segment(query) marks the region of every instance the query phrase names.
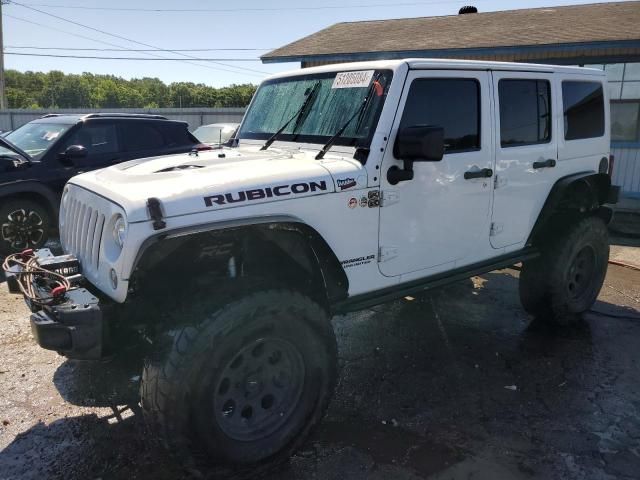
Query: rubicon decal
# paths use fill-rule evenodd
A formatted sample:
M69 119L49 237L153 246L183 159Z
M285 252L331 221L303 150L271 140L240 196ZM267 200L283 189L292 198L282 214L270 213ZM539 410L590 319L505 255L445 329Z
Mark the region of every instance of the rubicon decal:
M358 184L354 178L346 178L344 179L338 179L336 180L337 186L341 189L339 190L343 190L354 187Z
M215 205L224 205L265 199L269 198L287 196L327 190L327 186L325 181L307 182L254 189L229 193L213 195L204 197L204 202L207 207L211 207Z

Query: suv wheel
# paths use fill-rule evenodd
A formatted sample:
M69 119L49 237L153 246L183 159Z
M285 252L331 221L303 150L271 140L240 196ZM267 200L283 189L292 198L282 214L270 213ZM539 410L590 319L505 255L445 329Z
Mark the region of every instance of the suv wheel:
M572 225L558 238L545 247L540 258L524 263L521 271L519 286L521 302L526 311L538 317L560 324L566 324L578 318L579 314L589 310L595 301L603 284L607 269L609 256L608 232L605 223L598 217L587 217Z
M337 368L336 340L327 313L309 298L288 290L271 290L251 294L212 311L203 304L193 306L186 319L190 325L170 333L170 345L158 359L147 359L142 377L141 396L145 418L167 446L189 466L197 468L199 459L205 459L216 474L252 475L263 469L270 469L290 456L324 415L334 388Z
M47 242L51 222L49 213L40 203L26 199L24 200L11 200L0 207L0 253L6 255L30 248L36 249L42 247Z

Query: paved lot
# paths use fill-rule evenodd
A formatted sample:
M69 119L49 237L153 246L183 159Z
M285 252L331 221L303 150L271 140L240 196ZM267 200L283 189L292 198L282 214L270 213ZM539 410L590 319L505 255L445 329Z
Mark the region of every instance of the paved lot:
M530 322L518 304L516 270L502 270L466 281L412 300L402 300L333 320L339 340L341 373L336 396L320 429L291 462L271 479L495 479L637 479L640 474L640 370L640 272L611 265L599 302L577 327L555 331L538 321ZM116 416L110 406L126 404L135 389L128 380L133 374L114 364L73 363L35 346L29 334L26 309L19 298L7 295L4 285L0 285L0 448L0 479L62 478L69 479L154 479L187 478L162 454L150 448L139 416L128 410ZM105 389L105 377L119 378L121 388Z

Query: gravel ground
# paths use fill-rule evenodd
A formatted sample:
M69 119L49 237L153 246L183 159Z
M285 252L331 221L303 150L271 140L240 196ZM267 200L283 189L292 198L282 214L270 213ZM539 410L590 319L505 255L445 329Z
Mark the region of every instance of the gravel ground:
M554 330L527 318L518 302L516 270L496 271L410 300L404 299L333 320L339 342L341 373L336 395L322 426L291 461L270 479L468 479L637 479L640 475L640 373L637 354L640 349L640 272L611 265L599 301L583 321L571 329ZM28 324L28 312L20 298L8 295L0 284L0 324L4 329L0 342L0 479L64 478L69 479L158 479L189 478L162 453L152 448L138 413L124 406L135 398L135 374L116 362L94 364L68 361L33 344Z

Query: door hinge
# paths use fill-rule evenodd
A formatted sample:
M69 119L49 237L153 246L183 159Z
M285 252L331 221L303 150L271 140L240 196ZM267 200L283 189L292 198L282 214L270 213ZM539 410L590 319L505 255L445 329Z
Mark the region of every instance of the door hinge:
M391 205L399 202L399 192L391 190L385 191L380 191L380 206L382 207Z
M496 174L494 178L494 189L497 189L503 187L507 184L507 178L506 178L502 175L498 175Z
M390 246L380 246L379 251L378 262L384 262L394 258L398 256L398 247Z
M494 222L491 225L490 232L490 236L495 236L499 234L503 231L503 224Z

